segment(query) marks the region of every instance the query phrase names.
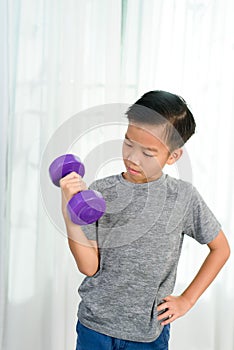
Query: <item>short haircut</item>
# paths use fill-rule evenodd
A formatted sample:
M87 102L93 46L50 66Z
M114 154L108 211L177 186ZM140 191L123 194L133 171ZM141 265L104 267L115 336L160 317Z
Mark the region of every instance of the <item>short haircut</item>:
M146 93L130 107L126 113L129 122L151 125L151 126L158 125L162 125L164 128L164 132L165 142L169 148L170 152L183 146L188 139L195 133L196 124L193 115L189 109L185 100L180 96L161 90L157 90L153 91L150 91Z

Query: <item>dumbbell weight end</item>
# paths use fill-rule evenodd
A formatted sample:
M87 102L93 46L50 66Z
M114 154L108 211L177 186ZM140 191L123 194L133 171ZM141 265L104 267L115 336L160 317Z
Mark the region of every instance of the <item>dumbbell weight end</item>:
M67 205L67 211L71 221L78 225L85 225L90 224L98 220L104 213L106 209L106 205L105 201L99 192L92 190L87 190L78 193L71 198Z
M59 183L60 179L64 177L73 171L77 173L82 177L84 176L85 172L85 170L84 166L79 157L72 154L67 154L58 157L52 162L49 168L49 172L50 176L51 179L54 184L55 185L59 187Z

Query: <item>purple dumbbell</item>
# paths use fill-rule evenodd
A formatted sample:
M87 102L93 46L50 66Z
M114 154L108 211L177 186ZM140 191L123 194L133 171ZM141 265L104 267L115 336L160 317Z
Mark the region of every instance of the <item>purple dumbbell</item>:
M102 196L98 191L90 190L86 190L78 193L73 196L70 200L67 205L67 210L70 218L72 222L79 225L83 225L90 224L98 220L104 213L106 209L106 205L105 201ZM59 183L60 179L64 177L73 171L77 173L82 177L84 176L85 170L84 166L81 161L78 157L72 154L67 154L59 157L54 160L51 164L49 168L49 172L51 180L55 185L59 187Z

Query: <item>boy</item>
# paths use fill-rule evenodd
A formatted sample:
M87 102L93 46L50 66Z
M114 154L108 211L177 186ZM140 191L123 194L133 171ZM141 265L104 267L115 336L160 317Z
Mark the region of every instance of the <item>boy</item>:
M196 302L213 280L229 257L230 252L228 243L219 223L194 186L188 182L174 178L161 172L165 164L173 164L183 155L182 147L195 131L195 122L193 116L186 103L181 97L164 91L150 91L142 96L126 113L129 123L123 144L123 160L127 171L95 181L89 187L101 192L107 203L106 213L94 224L80 227L69 221L66 211L66 203L75 193L86 189L86 185L80 176L73 172L60 181L62 193L62 209L67 229L69 245L79 270L87 276L79 287L79 293L81 297L78 313L77 331L78 335L77 350L102 350L121 349L136 350L144 349L167 350L168 346L170 323L185 314ZM185 233L203 244L207 244L210 251L195 278L182 294L178 296L171 295L174 287L177 266Z

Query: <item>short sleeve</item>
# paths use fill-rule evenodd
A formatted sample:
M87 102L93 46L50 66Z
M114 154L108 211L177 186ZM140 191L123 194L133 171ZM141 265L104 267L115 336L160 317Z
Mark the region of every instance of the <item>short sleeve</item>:
M221 229L221 225L213 213L207 205L202 197L196 188L193 185L191 189L192 192L190 198L187 209L185 213L184 220L184 228L183 233L193 238L202 244L206 244L212 241L217 235Z
M82 230L87 238L87 239L92 240L98 241L97 240L97 231L98 221L87 225L85 225L81 226ZM88 188L88 189L93 190L98 190L96 185L96 181L92 182Z

